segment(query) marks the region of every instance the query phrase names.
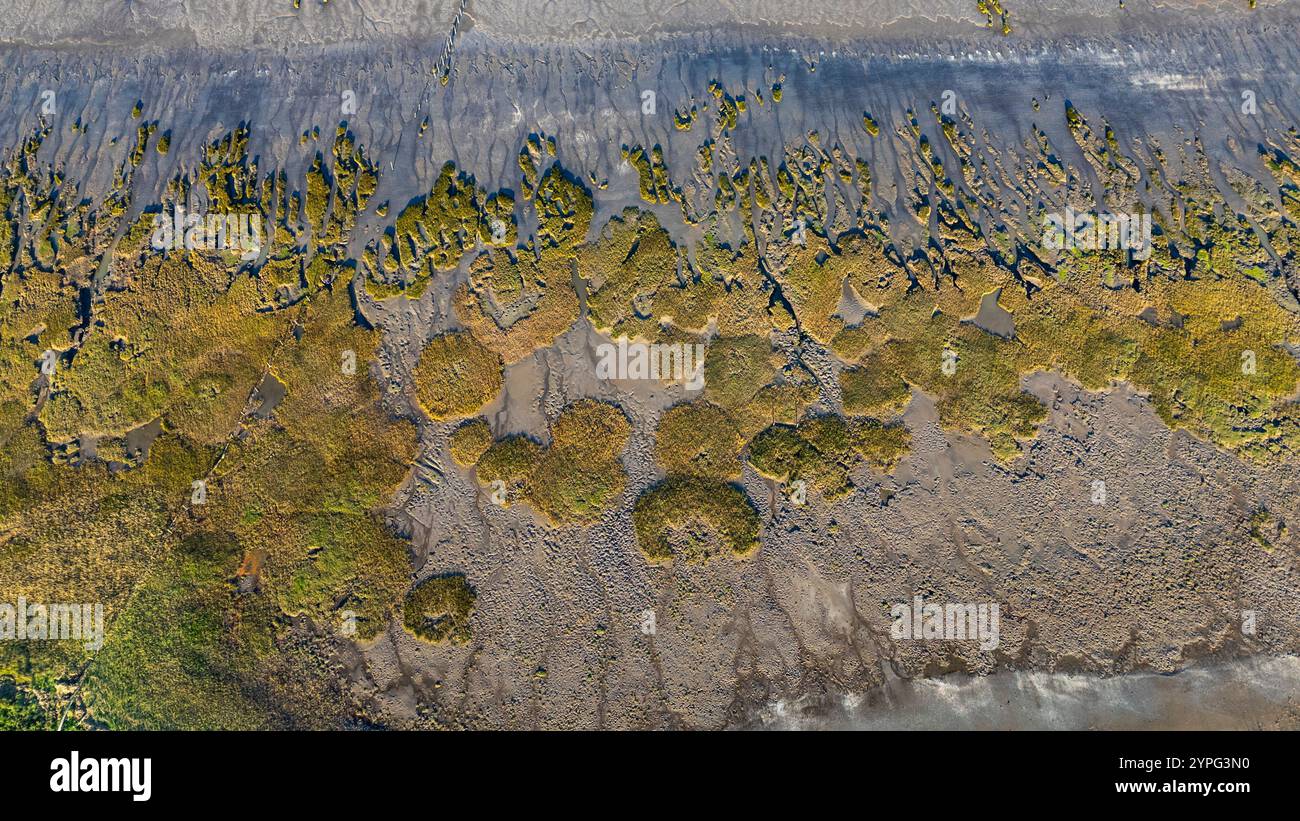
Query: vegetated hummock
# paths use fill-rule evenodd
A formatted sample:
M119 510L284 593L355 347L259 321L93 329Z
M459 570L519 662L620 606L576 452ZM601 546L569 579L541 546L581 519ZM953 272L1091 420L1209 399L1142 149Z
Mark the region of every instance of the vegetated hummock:
M424 410L434 419L452 419L471 415L498 394L503 384L501 357L477 341L472 334L464 332L452 332L435 337L424 348L414 374L417 395Z
M471 636L469 620L474 607L475 593L462 574L448 574L430 578L418 584L407 594L403 606L403 623L406 629L419 638L435 644L448 643L465 644Z
M476 464L491 445L492 439L490 428L482 418L476 418L459 425L451 434L448 441L449 451L454 461L461 466L468 466Z
M667 473L739 480L741 473L739 455L744 443L734 418L719 406L706 401L697 401L673 406L663 414L656 432L656 450L657 460Z
M476 473L480 483L502 482L509 491L506 502L524 501L530 504L554 525L580 524L593 521L621 495L626 485L626 473L619 458L631 432L631 426L623 412L613 405L586 398L566 407L550 425L550 444L541 445L523 436L515 435L493 442L478 460Z
M727 554L740 559L749 556L759 548L759 519L754 507L742 489L728 482L692 476L672 476L649 489L636 501L633 518L638 544L647 560L656 563L680 560L690 563L702 563Z
M849 475L858 463L864 462L875 469L886 472L892 469L907 449L910 439L908 430L900 423L883 424L877 420L866 418L845 418L827 415L806 418L797 425L776 424L759 433L750 444L749 463L761 474L783 482L802 480L816 487L829 499L841 496L852 491Z

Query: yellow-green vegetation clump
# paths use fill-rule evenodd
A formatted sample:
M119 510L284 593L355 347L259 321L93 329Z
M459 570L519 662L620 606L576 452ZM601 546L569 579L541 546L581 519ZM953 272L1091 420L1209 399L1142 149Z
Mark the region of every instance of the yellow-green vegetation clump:
M157 121L141 124L137 129L136 142L128 161L132 167L138 167L143 161L147 147L148 141L156 130L157 126Z
M904 356L928 358L939 364L932 366L913 360L903 372L909 381L916 380L935 398L941 422L953 429L977 431L988 440L995 456L1006 462L1020 453L1019 443L1036 435L1038 425L1046 418L1047 409L1038 399L1023 391L1020 384L1022 372L1003 341L967 324L950 331L946 347L915 341L910 351L899 347ZM955 357L955 372L950 375L944 371L944 360L951 362ZM893 343L886 343L885 358L893 355Z
M470 621L477 596L463 574L447 574L430 578L416 585L407 595L403 604L403 625L408 632L425 641L436 644L467 644L471 636Z
M1255 544L1267 552L1273 552L1275 545L1288 537L1288 529L1284 520L1276 517L1266 508L1260 508L1253 512L1248 522L1250 537Z
M703 400L690 403L677 405L664 412L656 432L656 460L667 473L731 479L739 479L741 466L738 457L744 443L734 420L723 408Z
M1028 309L1016 306L1022 295L1011 294L1019 337L1029 343L1028 358L1063 371L1090 388L1102 388L1112 381L1126 380L1149 394L1157 412L1170 427L1181 428L1257 459L1273 458L1300 448L1293 397L1300 373L1294 358L1280 345L1300 333L1296 320L1265 288L1238 273L1234 264L1229 275L1217 272L1212 265L1202 279L1188 280L1181 270L1146 275L1142 291L1111 288L1105 276L1094 274L1048 283Z
M231 268L240 265L237 252L200 250L158 253L150 247L148 213L128 231L116 247L114 272L120 287L106 291L71 366L57 369L51 380L49 399L41 409L40 419L52 441L66 442L85 434L119 441L127 432L156 419L164 419L170 430L200 442L222 442L236 426L252 389L258 384L273 353L299 319L288 311L266 311L267 306L289 307L276 296L288 288L295 302L334 280L338 270L317 256L318 275L312 282L302 278L301 251L291 243L273 251L266 267L271 268L280 254L286 255L288 273L282 280L274 270L231 277ZM259 187L256 168L247 155L248 130L242 128L208 146L198 173L218 207L240 210L257 209L263 200L275 201L284 183L269 175ZM333 214L350 214L340 201ZM352 149L339 155L352 161Z
M801 244L792 236L778 236L767 257L772 275L792 307L797 331L831 350L850 366L841 380L847 414L892 415L906 402L905 385L935 397L943 427L984 435L1000 460L1014 458L1045 416L1045 408L1021 389L1022 376L1036 370L1056 370L1095 390L1123 380L1150 394L1157 412L1169 423L1256 458L1273 458L1296 449L1297 439L1295 389L1300 372L1282 344L1297 337L1297 322L1284 306L1290 298L1278 291L1267 253L1252 230L1234 215L1216 216L1212 200L1197 199L1209 177L1170 207L1179 215L1179 231L1157 212L1150 260L1130 263L1120 251L1037 252L1053 266L1032 279L1009 271L1002 260L1016 254L1008 235L998 232L987 238L1004 257L995 257L961 199L942 194L927 206L939 209L939 244L932 244L917 264L906 264L869 221L880 218L864 211L865 227L830 238L810 224ZM1067 124L1098 172L1120 191L1129 162L1110 126L1095 134L1078 109L1066 108ZM1014 335L1005 339L975 325L983 296L997 291L999 307L1014 316ZM1273 247L1286 247L1292 232L1261 206L1257 218L1270 227ZM959 154L967 153L968 129L948 120L942 133ZM1297 185L1287 163L1270 154L1271 168L1284 192ZM936 155L918 132L916 152L943 185ZM778 177L785 198L798 194L798 173ZM1040 134L1041 174L1050 177L1051 147ZM1234 178L1241 195L1257 201L1261 195L1246 180ZM813 168L804 177L815 193L824 189Z
M508 493L501 503L508 506L512 501L527 497L533 470L545 452L545 448L526 436L512 435L493 442L481 455L476 464L476 476L481 483L488 485L500 481Z
M894 363L880 352L874 352L857 365L841 372L840 379L844 412L850 416L863 416L886 417L895 415L905 408L911 397L911 391L906 382L898 376Z
M222 441L235 426L272 350L287 333L293 321L287 314L262 312L268 301L262 280L250 275L231 276L231 269L240 265L236 251L200 250L159 253L150 248L149 214L145 214L125 234L114 251L114 274L120 287L106 291L71 365L56 369L50 381L50 395L39 416L51 441L66 443L84 434L113 439L160 417L176 432L200 442ZM198 173L218 207L257 215L256 169L247 156L247 129L241 128L208 146Z
M259 314L262 301L256 279L244 276L231 281L223 260L146 254L131 273L131 289L108 292L97 315L104 321L90 328L71 367L58 369L52 378L50 396L39 415L50 439L65 442L85 433L113 438L165 415L172 430L203 443L222 442L235 427L273 349L289 331L294 319L288 314Z
M370 243L361 261L367 273L367 287L378 299L402 293L409 297L418 297L433 275L456 268L465 254L482 244L512 243L517 239L513 197L506 189L489 194L473 177L459 170L449 161L443 167L429 194L413 200L398 214L394 223L379 240Z
M566 170L558 162L552 164L542 176L534 201L538 223L537 239L543 254L550 248L564 255L572 256L585 241L593 215L593 202L590 192L583 183Z
M759 293L757 270L744 270L744 263L711 241L699 250L693 265L652 213L629 208L606 223L599 239L578 256L579 273L588 284L588 305L591 321L598 330L613 337L624 336L652 341L682 341L686 336L699 337L714 322L722 333L733 335L769 331L772 326L767 314L765 298Z
M774 274L791 306L800 331L844 358L851 360L861 353L880 326L872 321L882 313L878 303L883 295L908 296L907 290L895 292L895 288L907 289L911 282L889 259L884 238L877 233L840 236L834 246L826 237L812 229L807 229L803 245L791 241L784 245ZM848 324L841 312L846 283L866 317L856 325ZM924 296L916 296L918 303Z
M427 256L434 270L451 269L480 236L491 236L480 209L479 192L472 177L457 172L453 163L446 163L428 196L411 204L398 215L392 240L392 253L402 268L412 268Z
M479 254L471 264L469 280L457 290L453 301L461 321L488 348L501 356L506 364L513 364L540 347L548 346L578 318L579 302L573 283L571 262L578 249L583 246L593 212L590 191L555 162L538 177L538 168L546 159L541 142L530 139L519 159L525 174L525 199L533 202L538 222L536 237L522 244L514 244L514 235L509 233L503 247L492 248ZM504 220L504 193L494 201L499 213L494 220ZM547 142L549 156L554 157L554 141Z
M753 335L714 339L707 349L704 369L707 397L725 408L738 409L748 404L761 389L776 377L779 358L774 354L769 338Z
M656 300L669 308L663 312L673 315L681 313L672 307L676 301L688 298L699 307L692 312L698 323L705 315L716 324L718 335L723 337L764 336L783 324L773 315L769 302L769 295L763 291L763 278L757 260L743 251L722 243L714 233L709 232L701 244L695 246L693 258L687 257L688 268L682 270L686 280L685 293L674 294L670 291L656 295ZM674 325L683 326L685 322L674 319Z
M358 634L369 636L378 630L409 570L403 542L387 534L372 514L403 479L414 456L413 427L397 422L379 407L379 388L365 373L347 374L339 368L339 351L354 350L359 358L371 358L378 344L377 333L358 327L352 320L352 304L346 294L335 290L318 293L301 316L302 342L279 350L271 368L284 385L287 393L266 422L257 422L248 435L231 445L213 471L219 493L229 494L232 506L229 531L242 534L249 521L248 540L284 522L274 541L285 549L268 557L267 568L273 573L280 569L289 586L280 604L284 611L323 617L341 602L359 614ZM312 488L312 497L299 503L294 488ZM286 562L291 544L301 552Z
M1033 369L1033 356L1024 344L1033 338L1021 322L1024 290L1007 295L1017 319L1017 339L1004 339L983 330L965 318L978 314L980 298L1007 277L989 258L954 250L958 283L937 277L916 281L888 260L888 249L877 235L856 233L841 237L834 247L810 231L806 246L789 248L777 276L794 309L801 331L851 364L842 380L846 413L885 416L899 412L908 400L908 386L917 386L935 398L944 428L976 432L990 440L995 455L1004 460L1019 454L1018 442L1033 436L1046 411L1039 402L1021 390L1021 375ZM846 291L859 301L863 319L851 326L841 314Z
M735 128L740 114L745 112L746 104L744 95L732 96L721 83L715 80L710 83L709 91L714 97L718 105L718 128L724 132Z
M555 137L535 132L529 135L518 155L518 164L523 175L521 181L523 198L528 201L535 195L544 169L555 156L557 148Z
M799 366L783 365L783 357L777 356L767 336L746 335L742 336L721 336L709 343L705 356L705 399L724 409L744 440L775 422L793 422L800 418L807 407L818 399L818 389L810 374Z
M1009 23L1009 12L1003 8L998 0L977 0L977 7L980 13L986 17L986 25L991 29L996 28L1004 36L1010 34L1012 29Z
M521 243L514 196L507 188L491 193L476 184L474 179L447 162L429 194L410 203L380 239L369 244L360 262L367 275L366 287L377 299L399 295L418 299L433 276L457 267L465 256L484 246L489 249L476 258L470 283L457 294L458 311L493 346L513 361L532 350L527 341L546 344L576 317L576 296L572 291L567 263L585 241L593 213L592 196L584 185L554 160L554 139L543 142L534 134L520 154L525 211L531 202L537 221L537 234ZM495 332L489 331L487 320L497 325Z
M553 522L577 522L592 520L622 494L626 479L619 457L630 435L631 427L622 411L606 403L584 400L572 405L557 418L551 427L552 442L546 453L530 473L528 492L529 500Z
M500 480L508 490L507 502L522 499L544 515L552 525L584 524L594 520L620 497L626 484L626 475L619 457L631 433L631 425L622 410L606 403L585 399L574 403L563 410L550 426L551 444L542 446L523 436L508 437L493 443L478 461L476 473L479 482L488 485Z
M655 144L648 154L642 146L638 145L631 148L623 147L622 158L638 172L641 199L653 204L666 204L673 201L681 201L681 191L672 185L668 175L668 171L661 146Z
M403 478L414 455L414 429L390 419L378 407L378 390L368 377L340 373L338 351L349 348L365 358L375 349L376 333L355 326L347 294L321 293L303 308L301 344L283 345L268 363L285 394L264 417L233 414L222 441L209 441L217 426L188 423L183 399L174 425L169 406L161 408L165 424L140 465L113 474L101 460L75 466L51 465L36 427L16 419L7 432L6 457L22 479L4 505L3 526L20 536L3 570L5 587L25 592L34 600L104 601L108 636L104 647L87 669L80 696L93 719L114 727L267 727L281 722L279 702L307 705L314 697L305 676L280 670L281 614L308 616L325 625L338 622L342 609L354 612L358 636L377 632L407 584L409 569L405 544L387 532L373 512ZM61 643L38 662L52 670L81 669L89 659L77 643ZM195 481L205 483L201 502L195 502Z
M68 184L61 173L38 160L38 154L50 129L43 128L24 140L19 148L0 165L0 299L0 407L10 402L32 411L30 391L46 358L62 367L82 319L79 312L80 289L87 288L113 243L130 202L130 187L135 168L128 164L119 170L100 210L91 210L90 200L75 196L75 186Z
M738 487L721 480L695 476L673 476L646 491L638 498L633 511L633 522L638 546L647 560L653 564L680 560L689 563L703 563L725 555L742 558L752 555L759 547L759 520L757 512L743 491Z
M668 475L667 479L644 492L635 504L633 519L638 543L647 560L655 564L678 559L691 563L702 563L722 555L749 556L758 546L758 516L742 489L730 482L739 479L741 471L739 453L744 443L736 421L724 408L703 400L670 407L663 415L656 432L656 460Z
M462 466L469 466L477 463L492 443L491 432L485 420L478 418L464 423L457 427L449 437L449 451L456 463Z
M116 218L104 217L92 229L81 208L60 210L55 196L41 220L56 214L62 241L45 274L25 241L0 282L5 297L0 312L0 587L34 601L103 602L106 639L98 653L78 641L0 649L0 676L12 677L19 691L13 703L45 705L27 721L67 712L69 727L84 721L115 728L333 726L351 716L353 707L328 696L327 668L306 662L288 617L309 619L329 633L372 637L397 610L411 574L406 543L388 533L378 513L404 477L415 454L415 428L382 410L379 391L364 369L340 365L373 358L379 333L357 326L352 299L329 265L314 282L299 281L290 305L277 302L257 273L221 251L156 252L149 247L149 212L118 235ZM209 146L195 175L219 207L247 213L279 199L283 176L262 176L246 155L247 131L242 128ZM113 284L79 316L76 288L85 286L111 248ZM25 172L5 175L0 192L42 202L44 179ZM111 196L121 214L130 200L130 177L121 175ZM42 350L71 350L42 378L38 366ZM48 398L40 406L31 385L40 376L48 385ZM51 692L49 680L77 681L76 691ZM191 182L181 178L168 191L179 197ZM346 174L333 167L320 170L336 181Z
M771 426L758 434L749 444L748 461L760 474L781 482L804 481L815 486L828 498L837 498L852 491L849 475L862 461L881 472L891 471L910 445L910 433L899 423L888 424L865 418L846 419L830 415L807 418L796 425L779 424Z
M472 415L500 392L503 382L501 357L478 341L471 333L462 331L443 334L430 341L422 353L414 372L416 393L421 406L432 418L442 420Z
M753 335L714 338L706 351L704 368L705 384L704 398L724 410L743 439L748 439L763 428L778 422L793 423L802 415L805 408L818 398L818 389L810 375L800 367L782 367L782 358L775 354L768 337Z
M272 366L285 388L284 398L266 418L243 421L244 434L217 448L181 460L155 443L144 470L157 464L174 472L170 496L190 509L173 522L181 547L143 587L123 617L122 633L96 663L94 692L101 712L133 726L167 726L169 721L190 722L164 712L151 718L134 714L132 703L146 693L151 711L168 704L177 711L192 710L201 727L209 712L189 700L204 698L207 677L229 690L240 680L271 678L278 639L274 624L278 614L309 617L321 624L338 626L346 611L354 620L357 637L368 638L380 630L399 599L410 575L405 543L386 531L375 512L403 478L414 455L414 432L410 425L393 421L378 407L379 391L369 377L341 373L336 352L347 349L369 357L377 342L376 335L354 325L347 295L323 292L304 309L302 344L281 349ZM189 654L199 649L210 658L211 671L186 667ZM192 478L206 481L206 502L193 504ZM174 646L175 652L150 660L158 646ZM250 722L262 713L252 709Z
M545 252L538 258L530 247L513 254L503 250L483 252L471 265L469 279L456 291L455 304L458 317L482 344L501 356L507 365L523 359L539 348L548 346L578 319L579 307L577 294L573 289L568 261L554 252Z
M711 288L708 282L684 287L678 275L679 257L674 243L652 213L627 209L607 223L599 241L579 257L579 271L589 283L588 307L591 321L597 329L614 337L657 339L662 325L670 322L683 329L694 330L707 325L711 296L715 301L722 288ZM691 300L697 294L703 299Z

